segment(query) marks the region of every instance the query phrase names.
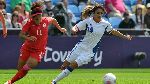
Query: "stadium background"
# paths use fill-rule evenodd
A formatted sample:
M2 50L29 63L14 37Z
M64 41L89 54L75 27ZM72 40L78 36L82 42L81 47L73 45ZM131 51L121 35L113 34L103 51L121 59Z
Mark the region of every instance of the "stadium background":
M125 41L125 40L113 37L111 35L105 34L100 45L100 48L95 59L90 64L83 67L84 68L94 68L107 67L120 68L124 67L125 68L138 67L143 67L147 68L150 66L149 64L150 60L149 55L149 46L147 46L149 42L149 29L128 29L130 28L123 29L117 28L120 20L114 19L112 22L111 19L113 17L107 17L107 19L104 15L103 19L104 18L111 23L113 27L116 27L119 31L125 34L129 34L134 36L132 37L134 37L132 41ZM64 59L74 46L79 40L79 38L82 38L82 32L81 35L70 37L64 35L60 36L54 36L48 35L50 36L48 42L48 47L46 55L41 64L38 68L49 68L50 65L52 69L53 68L57 68L60 66ZM19 28L8 28L8 36L6 39L0 38L1 46L0 50L1 54L0 65L1 68L15 68L16 66L19 54L19 49L22 43L22 41L18 39L18 35L21 29ZM80 15L83 8L79 7L82 5L77 6L77 5L74 0L68 0L68 9L69 9L74 13L76 18L80 20ZM14 2L10 0L6 0L6 9L7 13L12 13L12 8L11 6L16 3L24 2L25 3L30 2L30 4L36 1L36 0L27 1L21 0L17 2L13 3L11 2ZM135 53L137 52L141 52L145 53L144 60L141 61L141 65L139 66L139 62L135 57ZM137 1L138 0L124 0L124 3L129 7L136 5ZM98 3L105 5L105 0L91 0L91 3L91 4ZM54 6L58 4L57 3L61 0L44 0L47 1L51 1ZM146 0L142 0L142 4L146 4ZM102 55L103 59L102 60L102 65L100 60ZM11 60L6 64L5 60ZM93 65L97 62L96 66ZM90 0L88 0L87 3L90 1ZM27 6L26 9L28 8Z
M119 78L118 79L119 84L150 84L149 75L150 59L149 54L150 56L150 51L149 46L150 40L149 35L145 34L147 30L149 33L149 29L138 30L130 29L117 29L125 34L129 34L133 35L133 39L132 41L128 41L108 35L104 35L101 42L99 51L95 57L93 59L91 63L82 67L74 73L71 77L76 79L66 79L60 84L99 84L99 82L102 82L101 78L104 74L110 72L115 73L117 77L121 77ZM35 76L31 75L32 74L39 73L38 75L42 76L46 74L57 73L52 75L51 74L50 80L51 78L56 76L59 72L57 69L59 68L63 61L63 60L74 46L79 40L82 36L73 37L61 36L49 36L48 41L47 52L45 57L42 61L42 63L35 69L45 69L43 70L36 70L32 72L27 77L31 78ZM19 50L22 43L18 36L20 29L10 29L12 28L8 29L8 36L6 39L0 38L0 44L1 42L0 51L0 72L2 80L0 79L1 83L5 82L11 76L17 71L11 69L16 69L18 57L19 55ZM135 57L135 53L137 52L142 52L146 53L145 57L140 61L140 65L139 66L139 62ZM136 0L124 0L124 1L127 5L131 5L136 4ZM6 10L7 12L11 12L12 10L10 6L10 0L6 0L7 5ZM28 80L26 77L25 79L21 81L16 83L17 84L24 84L24 82L30 84L32 80ZM78 11L74 11L74 13L78 20L79 20L80 16L80 12L78 8ZM42 84L40 81L40 78L34 80L37 80L31 83L33 84ZM85 75L82 80L82 78L78 78L82 73L86 73L91 75ZM104 0L94 0L99 3L104 4ZM70 5L74 5L71 1L73 0L68 0ZM54 5L55 4L57 3L57 0L52 0ZM87 76L93 76L93 78L88 78ZM100 77L99 79L94 79L94 76L95 78ZM77 77L77 78L76 77L77 72L79 73ZM111 23L115 25L116 27L116 23ZM47 81L50 79L45 79L45 81ZM47 82L42 83L45 84L49 83ZM143 0L143 3L145 3L145 0ZM109 18L105 18L108 20L109 22ZM102 61L100 61L102 55ZM91 72L95 72L97 74L95 74ZM77 79L78 80L79 81L74 81ZM36 0L32 0L33 2ZM111 22L115 22L117 21L113 21ZM84 71L82 71L83 68ZM2 32L1 30L0 33ZM95 68L97 69L92 69ZM130 69L125 69L128 68ZM48 70L51 69L53 70ZM87 81L89 82L84 82ZM73 83L76 82L78 83ZM80 71L81 68L81 72Z

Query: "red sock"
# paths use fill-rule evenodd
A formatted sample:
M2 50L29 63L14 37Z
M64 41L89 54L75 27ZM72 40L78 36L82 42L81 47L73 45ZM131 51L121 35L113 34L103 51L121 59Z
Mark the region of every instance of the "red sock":
M19 70L16 74L11 80L12 84L13 83L24 77L28 72L31 68L30 68L27 64L23 66L23 68Z

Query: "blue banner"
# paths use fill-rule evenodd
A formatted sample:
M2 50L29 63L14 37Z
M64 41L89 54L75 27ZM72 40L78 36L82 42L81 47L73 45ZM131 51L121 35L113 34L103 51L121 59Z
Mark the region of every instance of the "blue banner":
M109 36L104 36L101 41L99 50L93 59L90 63L81 67L82 68L125 68L130 68L137 67L138 65L138 61L133 60L135 52L146 52L147 56L144 60L141 61L141 67L150 67L150 56L149 58L150 51L149 47L150 39L149 37L134 37L131 42L117 37ZM48 40L48 44L46 48L46 52L45 56L42 60L42 61L37 68L51 68L56 69L54 68L59 68L66 57L74 46L82 37L49 37ZM22 42L17 35L11 35L6 38L7 39L0 38L0 69L10 69L15 68L17 67L17 63L19 56L20 48L22 44ZM102 58L102 62L101 60Z

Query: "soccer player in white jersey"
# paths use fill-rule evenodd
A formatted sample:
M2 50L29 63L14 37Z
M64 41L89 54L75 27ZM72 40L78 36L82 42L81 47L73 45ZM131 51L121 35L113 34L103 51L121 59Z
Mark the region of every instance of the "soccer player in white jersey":
M111 24L107 21L101 18L102 14L106 11L105 10L101 5L98 4L94 6L91 11L92 12L92 16L85 19L77 24L72 28L72 32L75 33L81 30L86 30L86 33L83 39L78 42L72 50L70 54L67 57L61 67L62 72L53 80L52 79L51 84L55 84L59 81L65 77L66 77L75 69L85 64L89 64L87 63L90 62L92 58L95 54L97 50L100 40L104 33L106 31L112 34L113 35L120 37L124 39L130 40L133 38L129 35L124 35L118 31L112 28Z

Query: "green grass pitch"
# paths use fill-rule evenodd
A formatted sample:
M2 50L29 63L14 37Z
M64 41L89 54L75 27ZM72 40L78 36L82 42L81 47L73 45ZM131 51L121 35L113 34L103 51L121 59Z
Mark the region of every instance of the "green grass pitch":
M102 81L103 75L110 72L116 75L117 79L117 84L150 84L150 69L140 69L136 68L134 69L77 69L72 72L67 78L65 78L58 83L59 84L103 84ZM30 71L27 76L20 80L15 83L16 84L50 84L50 81L58 75L61 71L57 69L44 69L40 70L38 69L34 69ZM0 73L0 84L4 84L4 82L11 78L13 76L14 76L17 71L15 70L2 70L1 68Z

